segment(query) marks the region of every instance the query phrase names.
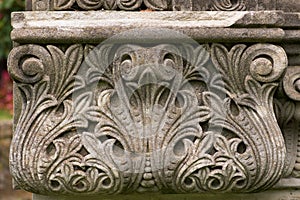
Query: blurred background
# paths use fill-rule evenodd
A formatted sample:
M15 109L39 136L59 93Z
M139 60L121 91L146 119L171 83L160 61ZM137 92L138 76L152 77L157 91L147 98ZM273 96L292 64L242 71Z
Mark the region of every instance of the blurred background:
M23 191L14 191L12 188L12 179L9 173L8 162L9 147L12 135L12 124L13 102L12 82L7 71L7 57L12 46L10 38L10 33L11 29L10 22L10 16L11 12L15 11L24 10L25 4L25 0L0 0L0 200L27 200L31 199L31 194Z

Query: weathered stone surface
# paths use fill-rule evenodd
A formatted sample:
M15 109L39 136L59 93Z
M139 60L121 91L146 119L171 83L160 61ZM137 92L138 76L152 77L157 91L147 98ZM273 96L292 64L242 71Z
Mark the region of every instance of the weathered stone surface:
M38 10L61 10L43 12L20 12L12 14L13 24L12 38L15 43L8 61L9 71L15 83L15 131L10 158L11 171L17 187L42 195L98 195L102 197L121 199L121 196L107 197L111 194L132 194L131 198L141 198L136 193L186 194L185 199L196 197L190 193L227 193L256 192L271 189L291 189L300 188L300 103L299 42L300 14L275 11L280 6L287 11L288 2L270 1L225 0L203 1L167 1L145 0L117 1L81 0L65 1L61 0L47 1L27 1L28 6ZM298 198L300 194L286 193L274 197L279 191L258 194L255 198L289 199ZM148 8L155 10L223 10L227 11L126 12L121 10L138 10ZM62 10L97 10L102 8L115 11L85 11L75 12ZM239 194L225 194L225 198L240 199ZM204 198L215 198L221 195L204 194ZM52 199L57 197L46 197L35 195L36 199ZM244 10L274 10L270 11L248 11ZM157 196L162 199L173 196ZM251 196L244 195L245 200Z
M282 75L287 65L287 58L283 48L271 44L235 45L228 50L224 45L215 44L196 47L189 43L165 44L119 44L115 40L96 48L92 46L78 44L59 48L54 46L24 45L13 48L9 60L9 70L18 87L23 103L12 146L11 169L16 182L19 186L35 193L46 194L88 194L140 192L158 191L165 192L188 193L209 191L222 192L243 192L264 190L273 186L283 174L286 154L284 140L273 113L273 94L277 86L276 82ZM114 55L112 61L108 55ZM18 151L21 146L24 151Z
M179 11L183 10L204 11L242 11L249 10L253 11L270 10L282 10L288 12L294 12L300 10L300 2L297 0L255 0L257 1L249 0L188 0L190 1L182 0L132 0L128 1L122 0L51 0L27 0L27 10L38 10L42 11L47 10L68 10L72 9L79 10L99 10L103 9L108 10L141 10L145 9L158 10L170 10Z
M170 35L161 34L160 29L170 29L191 37L200 42L223 42L221 41L233 42L237 41L242 42L292 42L297 41L300 30L294 29L300 26L295 23L289 24L289 16L281 12L267 11L269 12L130 12L111 12L107 11L105 12L27 12L14 13L12 25L14 29L11 35L13 40L20 43L32 43L36 42L43 43L72 43L77 42L82 43L98 43L116 34L124 32L123 37L120 35L118 40L127 40L126 31L134 29L138 31L149 28L153 29L146 34L137 34L136 40L150 40L152 39L165 41L166 40L180 40L180 38L170 38ZM270 27L268 28L259 28L259 26ZM287 28L293 24L293 29Z
M296 101L300 101L300 66L292 66L290 67L289 67L286 74L284 78L283 86L286 93L290 98L296 100Z

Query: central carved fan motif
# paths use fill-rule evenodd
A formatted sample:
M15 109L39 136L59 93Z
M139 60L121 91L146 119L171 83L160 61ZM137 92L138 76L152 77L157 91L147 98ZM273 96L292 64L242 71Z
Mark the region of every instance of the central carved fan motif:
M273 95L277 85L274 81L280 78L287 64L286 57L281 47L267 44L258 44L248 47L244 45L237 45L228 50L225 46L218 44L198 46L165 44L148 46L144 45L103 45L99 47L76 45L70 46L65 52L54 46L23 45L12 50L12 56L22 48L31 49L32 55L17 55L25 58L19 68L10 68L11 73L19 88L23 101L23 105L14 139L15 148L22 143L24 151L11 154L12 170L16 181L30 191L48 193L60 193L71 194L85 192L84 194L160 191L175 193L214 191L221 192L257 191L269 188L279 180L284 168L285 152L284 141L273 112ZM37 62L41 69L33 76L27 76L25 64ZM27 177L26 183L20 180L23 176ZM40 182L39 191L34 186ZM46 71L50 67L52 72Z

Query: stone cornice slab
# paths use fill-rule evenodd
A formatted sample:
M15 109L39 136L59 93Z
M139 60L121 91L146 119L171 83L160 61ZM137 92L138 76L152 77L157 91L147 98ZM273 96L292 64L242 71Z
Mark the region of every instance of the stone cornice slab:
M11 36L13 41L24 43L36 42L43 43L59 43L63 42L67 43L80 42L97 43L116 34L133 29L171 29L182 33L199 41L205 41L220 42L226 40L229 42L237 41L242 42L259 42L266 41L270 42L291 41L297 40L297 36L300 31L294 28L300 27L299 14L286 14L280 11L271 11L251 12L247 11L241 12L207 12L203 11L197 12L190 11L170 12L166 11L160 12L136 12L106 11L74 12L63 11L59 12L17 12L12 14L12 22L13 30ZM179 38L173 38L168 35L161 35L160 31L151 31L148 36L155 39L170 40ZM134 38L138 40L145 40L145 34L142 38ZM127 40L128 36L124 33L124 38L119 38Z

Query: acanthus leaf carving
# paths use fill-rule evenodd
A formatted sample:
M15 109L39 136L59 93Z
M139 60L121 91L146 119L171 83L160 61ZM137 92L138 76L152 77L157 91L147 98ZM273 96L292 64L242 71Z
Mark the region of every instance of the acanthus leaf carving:
M287 152L285 168L284 173L284 178L290 177L294 177L298 178L300 173L299 162L300 161L299 156L300 156L299 151L300 126L299 119L297 116L297 103L290 100L285 97L283 99L282 97L278 99L275 99L274 103L274 107L277 120L280 127L283 133L286 145Z
M99 48L88 45L71 45L64 51L54 46L23 45L15 48L10 55L9 64L11 74L15 81L23 100L22 109L13 140L12 152L10 156L12 171L16 183L26 190L42 194L90 194L161 191L165 190L180 193L213 191L218 192L250 192L268 189L278 181L284 172L284 166L286 155L284 140L273 111L273 96L277 85L276 81L281 77L287 64L285 52L281 47L269 44L236 45L228 50L224 45L217 44L194 47L188 44L177 46L169 44L146 47L139 45L122 45L113 48L104 45ZM267 63L267 73L262 66Z

